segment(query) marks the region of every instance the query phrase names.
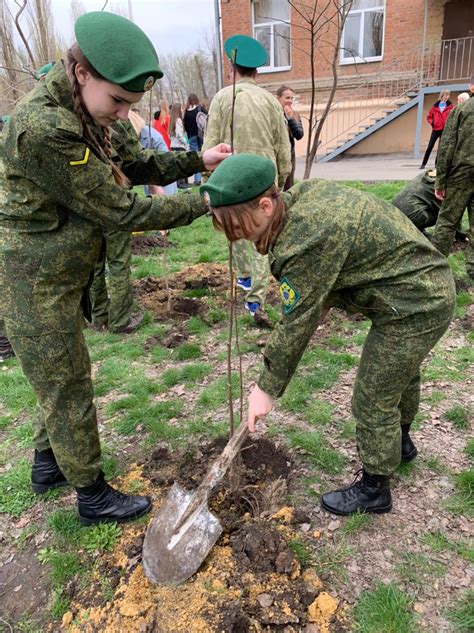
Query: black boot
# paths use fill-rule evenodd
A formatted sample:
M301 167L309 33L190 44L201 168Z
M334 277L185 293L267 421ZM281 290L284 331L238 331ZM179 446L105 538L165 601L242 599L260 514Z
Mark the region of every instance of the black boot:
M142 516L149 512L152 506L151 499L146 496L127 495L113 488L105 481L103 472L102 472L94 483L86 487L76 488L78 503L78 510L81 524L90 525L102 522L123 522L137 518Z
M34 493L39 494L47 492L48 490L57 488L69 484L58 465L52 449L47 449L43 451L35 450L34 462L32 466L31 477L32 489Z
M401 425L402 434L401 447L401 462L407 462L412 461L416 456L418 452L416 447L413 442L409 434L411 424Z
M324 494L321 499L321 504L322 508L334 514L343 516L352 514L356 512L384 513L389 512L392 508L391 492L389 486L389 477L381 475L372 475L361 469L356 475L354 481L349 487Z

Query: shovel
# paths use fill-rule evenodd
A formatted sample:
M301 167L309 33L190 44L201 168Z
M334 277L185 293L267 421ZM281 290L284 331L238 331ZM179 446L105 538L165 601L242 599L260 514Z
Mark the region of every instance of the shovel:
M208 470L200 486L193 492L187 492L175 483L170 490L166 499L147 528L143 546L143 565L147 577L153 584L179 584L191 577L198 569L218 539L222 531L221 523L215 515L211 513L207 506L209 494L223 477L242 446L249 433L246 421L243 421L218 458Z

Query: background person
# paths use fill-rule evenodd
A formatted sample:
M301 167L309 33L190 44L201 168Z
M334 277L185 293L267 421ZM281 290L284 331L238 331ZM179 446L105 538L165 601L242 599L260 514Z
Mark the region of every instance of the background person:
M215 147L201 157L195 153L167 154L143 150L136 139L127 133L117 152L109 127L120 119L126 120L130 109L163 74L151 41L136 25L121 16L103 11L83 14L75 23L76 42L68 51L67 61L58 61L42 82L17 105L0 143L0 187L5 197L0 213L0 318L23 370L36 395L38 415L34 422L35 455L32 470L32 488L37 494L68 483L76 487L80 520L87 525L101 521L125 521L148 512L152 504L148 497L122 494L105 483L91 378L91 366L83 334L82 296L98 256L104 230L158 229L187 224L207 211L197 195L140 197L128 188L130 184L167 183L200 169L212 169L229 154L229 146Z
M470 83L471 96L469 100L457 106L451 114L442 137L438 154L437 171L435 190L436 195L442 202L432 239L434 245L446 256L450 254L454 235L464 212L467 206L469 223L468 236L469 241L465 250L466 268L469 276L474 282L474 124L474 76Z
M171 108L169 128L169 132L171 141L171 151L186 151L190 148L186 138L186 134L182 117L182 111L181 104L177 103L174 103ZM190 187L186 179L182 179L177 182L178 189L186 189Z
M282 188L291 170L291 157L287 123L280 105L272 95L256 83L257 68L266 64L267 54L262 45L254 39L243 35L237 35L226 40L224 47L236 77L234 117L234 148L236 153L250 152L267 157L273 162L276 168L275 183ZM240 239L233 244L233 251L237 273L237 284L245 293L245 307L258 325L270 327L271 323L265 313L264 307L269 277L268 257L257 252L253 244ZM230 131L232 111L233 87L228 85L215 95L210 107L203 149L210 147L217 142L230 142ZM238 55L234 61L235 49Z
M185 130L188 140L190 150L199 151L202 149L203 143L200 137L196 117L200 111L199 99L196 94L192 93L188 95L183 121ZM194 185L201 185L201 173L197 171L194 175Z
M156 131L161 135L165 142L168 149L169 150L171 146L170 138L168 133L169 121L169 106L167 100L163 99L159 103L160 107L154 114L153 126Z
M424 169L429 159L431 153L437 140L441 137L444 128L449 115L455 106L449 99L450 92L445 90L439 93L439 99L430 109L427 116L427 122L431 125L432 130L428 144L420 169Z
M269 253L272 274L279 283L282 302L282 319L266 342L262 371L248 399L248 427L253 433L256 420L267 415L272 410L274 398L282 396L323 314L333 305L362 314L372 322L361 356L352 399L352 409L356 424L357 449L364 469L353 485L322 495L322 508L337 515L348 515L359 511L380 513L389 512L392 507L389 479L402 460L409 461L416 456L417 450L408 433L418 410L420 395L420 364L446 330L453 315L455 302L454 281L447 261L397 209L369 194L320 180L304 181L282 195L274 185L275 166L268 158L247 154L229 157L200 189L208 197L215 228L224 232L229 240L250 239L261 253Z
M276 93L278 100L282 106L288 124L288 128L291 151L291 171L284 185L283 190L285 191L292 187L294 183L294 176L296 163L295 148L295 139L300 140L303 138L304 134L303 126L299 115L293 108L294 91L286 85L283 85L278 88Z
M433 169L417 176L409 182L399 194L393 198L392 204L402 211L415 225L420 231L430 238L425 229L435 226L441 205L441 201L435 196L436 169ZM466 241L467 235L459 230L455 231L455 241Z

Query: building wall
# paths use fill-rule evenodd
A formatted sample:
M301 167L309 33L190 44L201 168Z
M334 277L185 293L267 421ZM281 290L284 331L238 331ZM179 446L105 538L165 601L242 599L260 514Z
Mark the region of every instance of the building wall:
M381 100L397 97L419 85L416 70L419 64L419 55L424 44L437 44L442 38L445 0L385 0L385 11L383 59L377 62L337 65L339 78L335 101L342 107L341 118L345 117L344 110L354 110L356 99ZM291 69L283 72L259 73L256 79L262 86L273 92L282 84L289 84L295 92L297 107L303 116L303 125L307 127L307 118L311 96L311 65L308 34L301 28L309 26L292 7L291 12L292 38L299 40L291 45ZM354 154L413 151L416 126L416 107L384 127L350 150ZM323 109L332 84L331 64L336 31L333 25L329 25L320 34L320 41L315 57L316 98L319 112ZM251 0L221 0L223 41L232 35L238 33L253 36ZM307 147L305 138L295 144L297 156L305 155ZM422 147L426 146L430 131L428 124L423 127ZM225 82L230 83L229 62L225 58ZM428 97L425 104L425 117L429 108L436 99ZM425 1L428 9L425 29ZM323 134L323 144L328 133L327 129Z
M416 56L423 43L425 6L425 0L386 0L385 14L384 51L382 61L359 64L338 65L341 88L357 87L361 81L361 76L374 75L387 72L394 76L405 73L416 66ZM292 37L298 40L292 44L290 71L259 73L257 81L274 92L278 86L284 83L292 85L303 101L309 100L311 69L308 33L300 27L309 27L292 7L291 12ZM252 37L252 0L221 0L223 40L236 33L246 34ZM329 25L321 32L315 59L315 75L320 92L328 91L332 76L330 64L333 54L336 31L334 25ZM437 42L441 39L444 7L445 0L428 0L428 14L426 34L426 42ZM226 59L225 66L226 81L229 82L229 67Z

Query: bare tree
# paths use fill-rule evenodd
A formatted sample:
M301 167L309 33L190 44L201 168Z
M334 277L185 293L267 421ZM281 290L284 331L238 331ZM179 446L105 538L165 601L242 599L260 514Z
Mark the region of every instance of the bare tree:
M338 83L338 63L344 26L349 12L352 6L353 0L314 0L310 3L300 0L286 0L297 17L290 24L295 35L287 37L280 33L276 35L283 40L290 41L293 48L309 57L310 65L311 88L309 122L305 163L304 179L309 178L312 166L314 162L323 127L332 106ZM321 66L323 62L327 63L331 70L332 80L322 113L318 119L317 112L317 101L316 68Z
M322 130L332 106L338 83L338 64L343 30L349 12L352 6L353 0L314 0L311 6L295 0L287 0L290 5L299 18L299 23L294 25L303 35L293 42L293 46L298 46L300 50L309 56L311 72L311 95L305 164L304 179L309 178L319 144ZM321 64L321 58L331 66L332 81L323 111L318 119L316 112L316 66ZM329 49L329 54L325 53Z

